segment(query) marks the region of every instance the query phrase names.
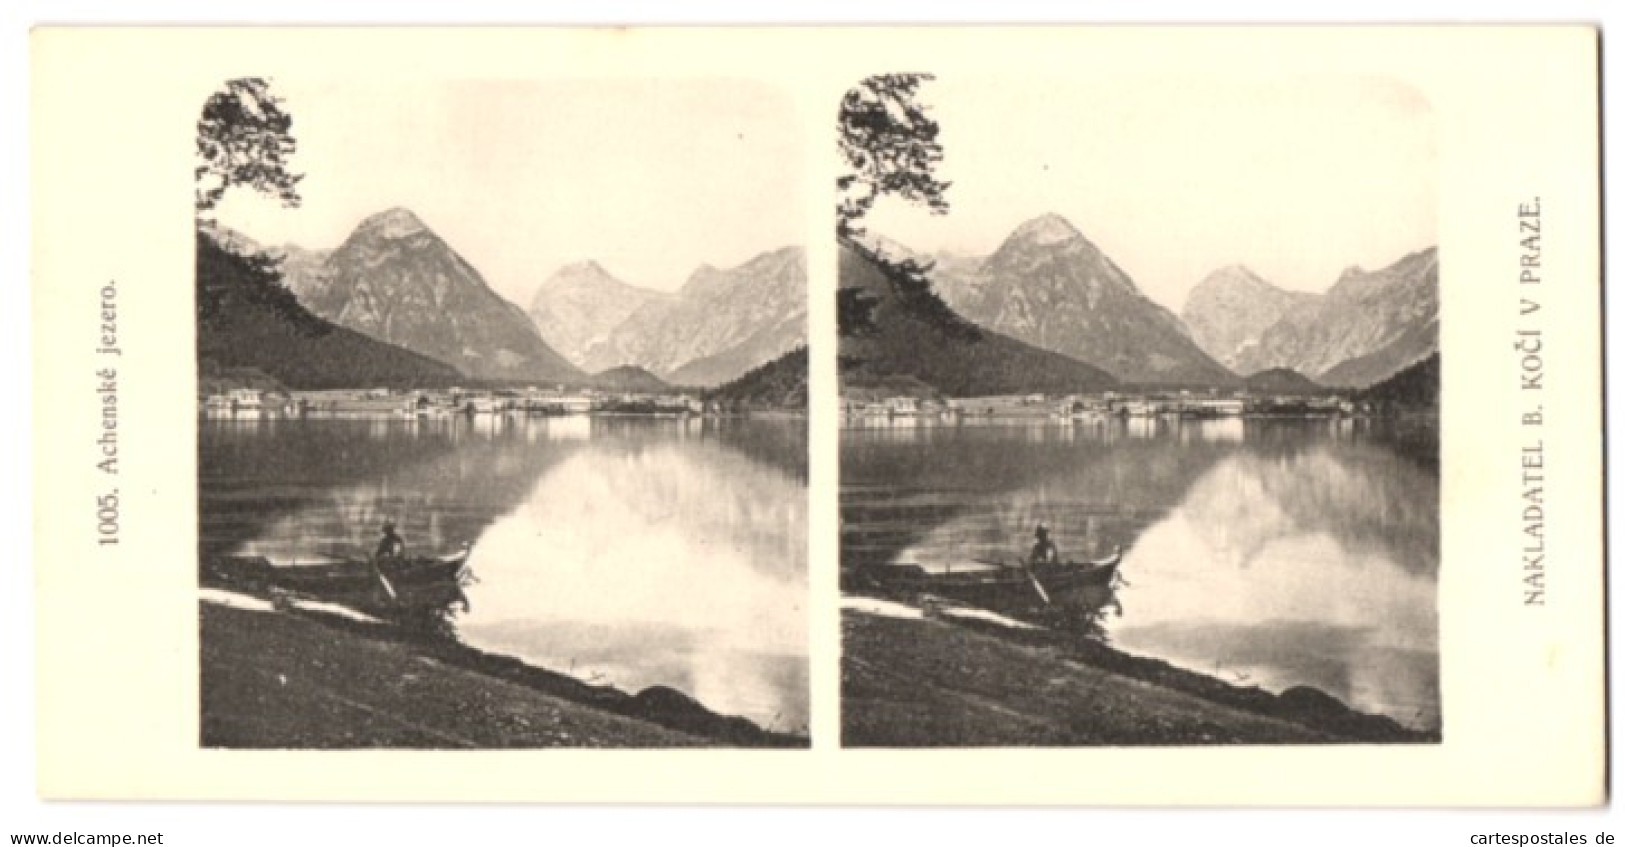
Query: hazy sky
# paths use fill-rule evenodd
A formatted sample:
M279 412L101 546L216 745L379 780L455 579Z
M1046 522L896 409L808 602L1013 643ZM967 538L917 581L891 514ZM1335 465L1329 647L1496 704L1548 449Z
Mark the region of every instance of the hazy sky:
M338 247L362 218L394 206L406 206L473 264L497 291L526 307L536 287L562 264L592 258L626 283L673 290L702 262L728 268L771 248L804 243L802 151L806 134L796 123L795 101L774 89L746 81L707 80L538 82L482 81L357 85L274 79L272 85L293 117L303 206L290 211L239 188L219 208L218 220L267 245Z
M1212 77L1119 77L1066 81L938 77L920 90L941 127L951 212L936 218L913 206L882 201L864 226L918 249L990 253L1021 222L1050 211L1060 213L1127 272L1146 295L1177 312L1193 285L1219 267L1240 262L1279 287L1322 292L1350 264L1376 269L1436 242L1436 175L1434 126L1428 102L1402 83L1382 78L1318 76L1238 79L1216 70Z

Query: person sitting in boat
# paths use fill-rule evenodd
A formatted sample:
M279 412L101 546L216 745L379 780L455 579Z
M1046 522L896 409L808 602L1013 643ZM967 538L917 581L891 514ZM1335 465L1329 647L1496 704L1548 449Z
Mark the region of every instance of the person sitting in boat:
M396 532L394 523L386 521L382 528L382 537L374 555L376 561L400 561L405 559L406 553L406 547L403 539Z
M1049 530L1044 524L1040 523L1035 530L1035 542L1030 553L1028 561L1028 565L1047 564L1060 564L1060 555L1058 549L1049 536Z

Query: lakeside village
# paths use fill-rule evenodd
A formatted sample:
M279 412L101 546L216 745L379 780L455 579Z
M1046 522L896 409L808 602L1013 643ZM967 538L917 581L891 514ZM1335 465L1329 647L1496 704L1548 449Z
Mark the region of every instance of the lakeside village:
M283 390L238 388L202 397L201 411L208 416L302 417L307 415L433 417L484 414L518 414L552 416L595 413L681 416L721 412L720 408L693 394L617 392L594 389L541 388L505 389L466 389L454 387L443 389L367 389Z
M1064 418L1151 417L1212 418L1251 416L1290 416L1313 417L1366 415L1373 411L1370 405L1337 393L1277 395L1243 391L1191 390L1136 392L1107 391L1091 394L1052 395L1043 393L973 397L919 397L911 395L887 395L873 390L849 389L841 397L842 414L847 417L869 418L986 416L995 417L1055 417Z
M488 389L394 389L390 388L299 390L236 388L202 397L200 411L212 416L397 415L405 418L484 414L567 415L596 413L682 416L724 413L722 406L694 394L609 391L591 388L557 388ZM890 394L878 389L849 388L841 394L841 415L848 417L951 417L962 416L1092 418L1111 417L1157 417L1216 418L1250 416L1360 416L1372 413L1371 405L1344 394L1264 394L1245 391L1191 390L1053 395L1041 393L964 397L945 397Z

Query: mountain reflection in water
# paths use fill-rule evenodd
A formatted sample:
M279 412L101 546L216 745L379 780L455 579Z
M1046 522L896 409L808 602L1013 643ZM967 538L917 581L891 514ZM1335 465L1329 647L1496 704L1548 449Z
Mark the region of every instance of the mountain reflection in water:
M438 552L472 540L471 569L479 581L465 589L473 609L455 619L457 635L468 644L634 692L656 683L678 689L723 714L740 714L774 730L804 730L807 720L806 536L807 520L805 430L803 421L481 416L433 419L202 421L200 433L201 546L205 552L258 552L281 564L330 550L367 554L384 519L394 519L413 552Z
M1132 653L1154 656L1234 682L1277 690L1311 684L1364 711L1383 713L1416 728L1438 728L1438 465L1381 422L1338 420L1180 420L970 421L960 424L920 422L911 427L855 426L842 432L842 567L913 563L931 569L980 559L1009 561L1026 552L1036 523L1048 523L1063 555L1082 560L1123 548L1121 616L1104 620L1112 643Z

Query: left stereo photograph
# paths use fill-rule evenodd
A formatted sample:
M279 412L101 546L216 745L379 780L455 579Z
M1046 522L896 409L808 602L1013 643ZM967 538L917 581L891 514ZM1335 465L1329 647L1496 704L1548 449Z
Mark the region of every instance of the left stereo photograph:
M807 324L801 147L793 97L759 82L728 79L438 80L389 82L244 77L224 79L197 114L195 271L200 745L206 748L804 747L809 746Z

